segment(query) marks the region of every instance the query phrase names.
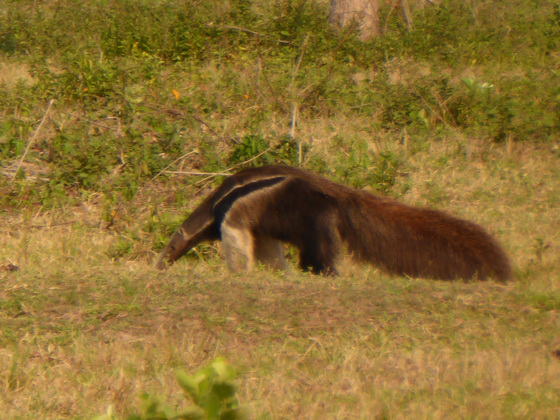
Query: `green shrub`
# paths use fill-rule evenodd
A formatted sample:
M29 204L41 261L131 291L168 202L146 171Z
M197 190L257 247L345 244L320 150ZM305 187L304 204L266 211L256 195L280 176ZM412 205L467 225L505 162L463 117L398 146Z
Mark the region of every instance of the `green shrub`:
M555 141L560 127L560 90L556 52L560 44L560 5L555 1L529 2L518 0L506 3L495 1L445 2L414 11L414 28L409 31L398 14L382 10L384 35L364 43L352 32L334 30L327 22L328 6L323 2L287 0L230 0L222 2L187 1L109 0L46 3L25 0L4 2L0 20L0 52L31 75L25 83L0 86L0 156L3 168L20 159L43 114L46 101L56 99L43 131L25 159L46 170L37 178L22 170L17 180L7 187L8 195L54 203L62 200L61 190L76 189L100 192L117 190L128 199L145 183L170 165L184 165L182 157L196 149L200 153L188 165L214 173L241 164L259 165L281 162L292 164L307 162L322 166L312 147L307 149L288 137L275 138L275 133L285 133L292 120L294 105L298 105L298 125L318 119L355 119L368 122L370 129L397 138L402 131L424 138L450 131L490 141L509 139L534 142ZM375 168L381 190L391 190L393 160L380 156L371 162L339 155L341 175L357 185L363 184L355 168Z
M300 145L294 140L287 136L285 136L276 141L270 141L261 136L253 135L248 135L243 138L241 142L235 146L229 157L228 162L231 165L242 164L250 160L249 164L252 166L261 166L269 164L283 163L290 165L297 165L300 157L300 146L304 155L308 149L305 145Z

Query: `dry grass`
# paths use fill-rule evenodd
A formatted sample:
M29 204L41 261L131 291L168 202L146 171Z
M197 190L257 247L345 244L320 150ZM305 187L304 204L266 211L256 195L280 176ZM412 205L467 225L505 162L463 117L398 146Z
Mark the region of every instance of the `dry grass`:
M19 63L9 61L3 58L0 62L0 86L4 85L8 87L14 87L17 83L26 82L32 82L33 80L29 73L29 69L26 65Z
M183 401L172 372L178 367L192 372L220 354L240 370L240 399L252 407L255 418L369 419L374 418L556 418L560 399L560 360L551 353L560 348L560 239L558 233L559 173L558 156L551 150L524 145L488 147L464 138L451 142L431 143L409 155L407 176L398 179L412 187L401 199L414 204L431 204L479 222L497 234L515 260L517 279L511 284L447 282L388 277L371 268L345 264L343 275L333 280L299 273L257 273L230 276L221 260L184 260L165 273L155 272L146 253L136 253L136 259L112 261L109 251L120 236L99 227L100 213L94 202L52 212L31 210L26 214L2 216L0 228L0 264L14 263L21 270L0 273L0 410L5 418L87 418L103 412L110 403L123 415L138 409L141 391L164 395L171 405ZM143 209L137 207L135 216L119 222L141 231ZM329 129L315 130L328 136Z

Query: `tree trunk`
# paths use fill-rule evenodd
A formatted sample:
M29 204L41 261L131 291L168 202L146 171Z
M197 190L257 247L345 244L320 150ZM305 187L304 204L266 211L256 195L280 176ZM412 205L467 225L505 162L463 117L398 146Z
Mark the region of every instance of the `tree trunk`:
M379 21L379 0L331 0L331 13L330 18L331 22L340 27L344 27L349 24L357 25L360 30L362 40L367 40L380 34Z

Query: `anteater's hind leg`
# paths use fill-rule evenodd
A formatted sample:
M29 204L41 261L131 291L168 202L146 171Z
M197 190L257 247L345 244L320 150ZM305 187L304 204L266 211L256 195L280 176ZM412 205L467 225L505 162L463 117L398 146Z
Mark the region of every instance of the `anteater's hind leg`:
M310 271L314 274L329 275L338 275L335 263L335 256L320 255L314 250L306 249L301 251L300 256L300 268L304 271Z
M285 271L287 268L287 263L282 242L267 236L258 236L255 240L254 247L256 260L263 265L272 269Z
M331 275L339 275L336 266L336 260L339 253L340 245L340 238L338 234L334 229L325 226L323 227L319 226L315 235L311 235L299 246L300 250L300 268L305 271L310 271L314 274Z

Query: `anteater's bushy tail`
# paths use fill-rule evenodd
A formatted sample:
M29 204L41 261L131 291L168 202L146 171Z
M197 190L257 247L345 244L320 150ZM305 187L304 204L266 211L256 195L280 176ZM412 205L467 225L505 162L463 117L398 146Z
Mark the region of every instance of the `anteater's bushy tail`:
M400 275L444 279L466 279L477 278L482 280L492 277L501 281L509 280L512 276L512 268L508 257L499 244L481 227L473 223L456 218L440 211L408 206L386 198L374 196L363 192L358 192L359 200L350 200L344 204L346 214L343 218L341 230L347 234L343 235L349 249L357 258L385 268L389 272Z

